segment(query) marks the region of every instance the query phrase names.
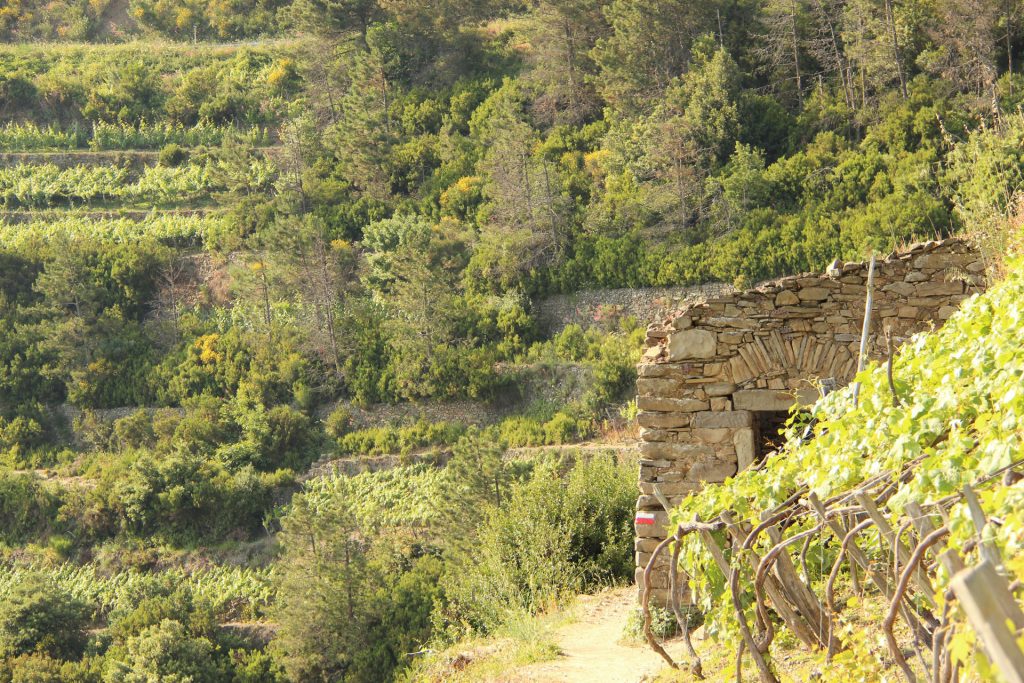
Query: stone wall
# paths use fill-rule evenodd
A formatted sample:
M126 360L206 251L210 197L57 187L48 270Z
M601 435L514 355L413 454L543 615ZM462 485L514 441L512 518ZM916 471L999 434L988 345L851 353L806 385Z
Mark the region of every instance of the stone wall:
M637 387L641 441L635 544L638 586L654 547L666 536L667 514L655 496L655 486L672 506L707 483L721 482L756 460L764 447L759 427L798 401L806 405L817 398L816 380L833 379L840 387L854 377L864 312L868 263L833 263L825 274L805 274L769 282L748 291L727 295L685 308L648 327L645 353L638 367ZM948 318L965 298L983 289L985 266L977 250L960 239L914 245L903 253L891 255L876 262L869 357L885 357L885 330L890 330L895 344ZM668 600L666 564L653 575L652 598L661 602Z
M705 285L684 287L601 289L585 290L570 294L556 295L537 301L535 307L538 322L545 334L553 335L563 330L568 324L576 324L584 328L607 323L609 317L624 316L633 316L639 321L653 320L671 311L715 297L734 292L733 286L721 283L713 283Z

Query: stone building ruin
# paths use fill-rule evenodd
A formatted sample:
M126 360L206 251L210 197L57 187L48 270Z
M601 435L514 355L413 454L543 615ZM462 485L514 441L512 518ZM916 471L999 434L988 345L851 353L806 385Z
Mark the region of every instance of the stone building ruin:
M794 403L810 404L820 395L815 382L831 380L840 387L854 377L865 305L868 262L834 263L825 274L805 274L776 280L747 291L724 295L686 308L648 327L645 352L638 367L637 387L641 444L635 542L636 580L642 591L642 573L656 545L665 538L668 515L659 501L658 493L672 506L707 483L720 482L763 458L777 444L778 430ZM983 289L985 265L979 252L967 242L957 238L915 245L876 261L869 358L886 357L885 331L889 329L894 345L947 319L968 296ZM652 600L663 605L668 601L667 559L652 572Z

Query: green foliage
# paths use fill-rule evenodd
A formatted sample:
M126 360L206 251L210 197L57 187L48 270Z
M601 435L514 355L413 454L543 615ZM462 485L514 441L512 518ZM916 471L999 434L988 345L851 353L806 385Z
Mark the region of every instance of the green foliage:
M465 429L461 425L441 422L433 423L421 419L412 425L401 427L378 427L349 432L337 439L338 449L342 454L359 455L409 454L415 450L438 446L451 446L462 434Z
M0 608L0 658L4 658L27 654L42 654L58 659L77 659L82 653L86 643L86 630L88 615L85 605L40 574L25 574L19 582L7 590Z
M529 481L515 486L504 504L485 507L478 543L458 556L445 581L446 590L450 603L445 612L451 626L491 631L518 611L536 612L556 605L559 601L582 590L628 577L633 569L628 540L632 534L632 513L635 500L633 467L606 457L578 461L563 478L554 463L538 469Z
M229 679L222 663L215 659L215 646L209 639L189 635L183 625L171 619L164 619L157 624L147 627L127 641L119 657L110 659L103 679L109 683L140 683L153 680L182 681L202 680L213 681L225 681Z

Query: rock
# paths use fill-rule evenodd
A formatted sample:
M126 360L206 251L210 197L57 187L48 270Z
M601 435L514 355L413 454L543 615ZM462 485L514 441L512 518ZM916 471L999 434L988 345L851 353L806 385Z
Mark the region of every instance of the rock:
M718 382L704 385L704 392L710 397L721 397L731 395L736 389L736 384L725 382Z
M654 512L637 512L634 525L637 536L643 538L657 537L660 538L665 538L665 529L669 522L668 514L662 510Z
M919 256L913 260L913 267L917 269L940 269L945 268L952 262L948 255L931 253Z
M677 317L673 320L672 325L673 329L677 331L681 331L692 327L692 317L687 315Z
M840 277L842 274L842 263L839 259L835 259L826 269L826 273L829 277L836 278Z
M797 295L800 301L823 301L829 298L830 291L822 287L806 287L798 291Z
M650 428L673 429L673 428L686 427L690 425L690 414L684 413L648 412L643 411L639 413L637 420L640 427Z
M903 318L916 319L919 311L918 307L910 306L899 306L897 312L898 317Z
M895 282L882 287L882 292L893 293L906 297L914 294L916 290L915 286L908 282Z
M963 282L956 281L954 282L930 282L918 284L916 289L918 296L926 297L929 296L942 296L962 294L964 286Z
M637 381L637 391L639 395L644 396L660 396L659 397L675 395L682 387L682 382L678 380L665 378L639 378Z
M752 415L749 411L743 410L736 410L727 412L701 412L693 414L692 425L695 428L713 429L722 428L740 428L752 426Z
M639 446L641 457L647 459L668 461L685 460L693 460L702 458L713 457L715 451L709 446L691 443L644 443Z
M742 471L753 463L756 453L755 435L753 429L748 428L744 428L735 431L733 438L733 443L736 451L738 471Z
M640 485L641 492L646 495L654 495L655 486L664 496L672 496L683 495L700 490L700 486L692 482L681 481L677 482L642 482Z
M717 349L717 338L714 332L698 329L690 329L673 333L669 336L668 347L668 356L670 361L677 361L691 359L709 359L714 357Z
M978 260L973 262L972 262L965 266L966 270L971 273L980 273L985 271L986 266L983 260Z
M733 430L726 428L714 428L712 429L694 429L692 433L694 438L704 443L711 444L715 444L722 443L731 436Z
M946 320L953 315L957 311L956 307L950 306L942 306L938 311L937 316L942 320Z
M715 411L732 411L732 402L730 398L726 397L714 397L710 399L710 410Z
M735 474L737 470L737 464L735 460L715 459L695 463L687 473L687 478L691 481L696 482L719 483L725 481L725 479Z
M765 411L786 411L796 402L796 398L788 391L770 390L739 390L733 394L734 407L738 410Z
M708 402L694 399L668 398L662 398L655 396L640 396L637 400L638 410L672 413L687 413L708 410L709 406Z
M930 279L929 276L919 271L911 271L904 277L904 281L908 283L916 283L928 281Z
M775 298L775 302L776 306L791 306L798 305L800 301L799 297L796 294L789 290L782 290Z

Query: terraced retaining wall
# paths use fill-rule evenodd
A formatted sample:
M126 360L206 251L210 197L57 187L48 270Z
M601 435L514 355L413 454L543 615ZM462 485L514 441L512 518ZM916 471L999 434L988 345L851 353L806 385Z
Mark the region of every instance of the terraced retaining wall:
M865 305L868 262L833 263L825 274L805 274L769 282L747 291L728 294L686 307L648 327L645 352L638 368L637 388L641 442L635 542L637 585L642 587L642 573L655 546L666 537L668 517L654 489L672 506L707 483L721 482L770 452L780 424L793 404L814 402L821 380L840 386L852 380L855 372ZM904 252L892 254L876 262L869 358L886 357L885 330L890 331L894 345L947 319L964 299L983 288L986 266L976 248L959 238L914 245ZM665 604L668 598L667 557L653 572L652 599Z

